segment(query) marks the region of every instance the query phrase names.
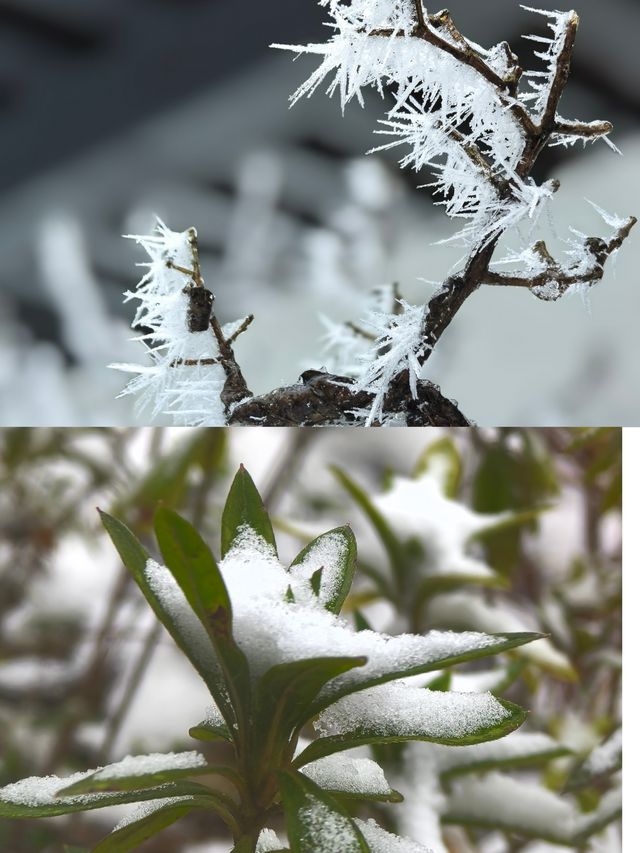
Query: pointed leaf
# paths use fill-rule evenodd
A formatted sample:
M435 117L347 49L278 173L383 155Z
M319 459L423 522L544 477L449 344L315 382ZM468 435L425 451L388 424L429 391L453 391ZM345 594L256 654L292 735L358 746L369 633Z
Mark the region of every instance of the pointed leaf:
M301 551L291 564L290 570L295 574L301 574L312 579L322 569L318 593L326 608L332 612L339 613L350 590L355 570L357 549L355 538L350 527L345 526L323 533Z
M155 519L155 532L164 561L182 590L189 604L206 630L217 653L238 721L247 713L249 706L250 679L248 661L233 639L231 602L222 576L207 545L190 523L171 510L159 507ZM224 707L218 702L221 711L224 716Z
M321 850L340 850L340 853L372 853L360 831L346 809L336 800L300 773L279 773L279 780L281 793L286 815L287 831L292 853L317 853Z
M221 530L221 551L223 558L229 550L240 529L244 526L249 526L269 544L277 554L276 542L271 522L260 495L252 479L242 464L232 484L222 515Z
M31 777L12 784L0 789L0 818L25 818L55 816L117 805L161 799L166 797L208 795L210 790L201 785L190 782L171 783L143 790L116 792L107 792L66 797L57 797L57 794L70 780L53 776L46 777Z
M109 765L59 791L58 796L68 796L105 791L118 791L137 790L152 787L197 775L208 775L212 774L227 775L228 768L208 764L201 754L195 752L190 753L128 757L117 764ZM172 767L168 766L172 761L176 766ZM159 769L153 769L155 764Z
M357 699L366 704L367 712L362 714L363 705L352 707L351 696L340 709L339 733L326 735L312 742L294 761L294 766L298 768L310 762L337 752L371 744L398 743L415 740L457 746L479 743L503 737L521 726L527 716L527 712L518 706L504 700L491 697L493 703L500 705L504 712L497 722L486 722L486 712L473 714L471 697L479 701L483 694L458 694L434 692L431 697L428 691L401 685L402 690L392 707L387 696L380 696L373 691ZM411 690L424 695L424 710L407 717L403 693L409 698ZM430 713L434 697L439 697L438 706L451 699L450 724L443 725L441 715ZM452 702L465 696L464 726L461 731L455 723L456 706ZM332 732L337 726L333 709L329 709L319 720L319 727L327 729L327 715L331 714L329 728Z
M222 720L220 722L207 719L189 729L189 735L195 739L209 742L224 741L231 743L233 739L228 727Z
M211 810L214 806L215 800L209 796L191 797L167 802L140 818L117 829L92 849L92 853L126 853L139 849L139 845L194 810Z
M161 596L158 589L150 581L150 577L146 570L150 559L149 555L133 533L119 520L106 513L99 511L102 522L126 567L131 573L153 611L202 678L216 700L222 706L225 702L222 675L214 653L206 647L206 635L202 632L204 643L200 641L198 624L195 617L191 620L181 614L176 614L175 603Z
M429 657L423 662L416 663L412 661L409 665L404 666L397 661L402 658L398 652L395 660L387 667L377 666L375 675L368 675L366 671L356 672L350 677L339 679L322 692L311 708L312 714L317 714L340 698L355 692L382 684L411 676L444 669L457 664L505 652L539 639L544 636L536 633L520 632L522 633L485 635L494 638L493 643L479 647L473 641L466 650L463 643L458 641L458 651Z

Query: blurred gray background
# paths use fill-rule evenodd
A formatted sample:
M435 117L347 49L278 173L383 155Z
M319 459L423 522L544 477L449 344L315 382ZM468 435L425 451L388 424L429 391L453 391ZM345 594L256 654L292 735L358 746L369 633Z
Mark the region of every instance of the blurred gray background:
M393 155L362 161L383 106L372 92L364 112L354 103L341 118L339 104L320 94L289 111L287 97L310 71L314 62L269 50L268 43L325 40L324 11L309 0L0 0L0 424L117 425L135 421L130 399L115 399L126 379L104 367L108 362L144 360L141 346L129 342L132 304L123 305L122 293L137 282L140 252L120 235L149 229L156 212L175 230L197 225L205 271L223 321L254 311L257 320L237 351L254 392L293 382L304 367L323 365L321 313L339 320L358 319L365 293L382 282L396 280L407 298L424 301L433 290L420 279L442 280L461 250L430 246L453 230L426 190L415 189L428 178L398 171ZM479 424L640 424L640 402L637 391L640 237L634 234L589 300L570 298L549 306L524 293L485 288L466 305L429 367L428 375ZM565 117L612 119L622 159L604 147L549 150L540 161L536 178L559 177L563 186L554 203L554 227L560 240L572 225L585 232L607 234L584 196L623 216L640 211L640 102L637 34L640 30L638 0L577 1L582 20L572 78L560 109ZM534 67L530 46L519 35L543 31L544 19L526 13L512 0L450 4L461 32L486 46L506 38L527 66Z

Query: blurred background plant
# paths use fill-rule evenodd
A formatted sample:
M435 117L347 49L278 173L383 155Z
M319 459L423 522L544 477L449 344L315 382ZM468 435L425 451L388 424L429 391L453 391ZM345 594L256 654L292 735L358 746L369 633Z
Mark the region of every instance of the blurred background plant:
M415 191L425 178L399 172L394 154L363 160L360 155L376 143L371 132L384 105L371 97L364 112L353 106L342 120L336 103L319 97L288 112L287 97L305 76L305 69L268 48L269 42L324 41L323 12L314 0L244 3L252 24L243 28L234 0L91 0L4 0L0 5L0 125L5 151L0 167L0 423L11 425L135 424L129 399L116 400L122 379L103 368L108 362L137 360L138 348L128 343L130 315L121 295L135 283L136 252L119 235L148 232L156 212L176 231L198 224L205 278L217 296L223 322L253 311L257 318L253 334L239 343L238 361L256 366L246 378L255 394L294 380L296 370L318 366L319 341L325 332L320 313L341 322L362 315L362 303L373 287L398 280L408 301L421 301L432 292L422 279L442 281L459 257L459 250L428 245L454 233L426 190ZM638 399L629 393L639 356L635 320L640 308L640 293L634 285L640 242L634 236L620 255L617 280L611 275L593 292L591 316L579 298L549 307L523 293L487 289L468 304L431 364L429 375L482 424L637 424L640 413ZM640 190L639 98L634 34L640 25L640 10L634 0L609 0L606 15L597 0L582 0L577 7L582 19L570 86L562 102L567 114L610 117L623 160L607 150L545 151L535 179L560 178L563 187L555 200L557 219L590 234L599 219L583 202L586 193L609 211L632 212ZM451 10L463 32L482 45L507 39L527 66L532 68L534 45L519 38L532 22L515 1L487 0L483 4L461 3ZM491 395L466 366L477 364L494 388L512 391ZM286 328L286 347L278 336Z
M481 755L426 745L385 748L376 755L401 790L409 793L404 804L374 811L379 823L422 841L436 837L448 853L546 853L558 847L616 853L622 848L617 820L587 842L591 814L615 817L620 775L621 581L621 431L616 429L407 430L401 444L385 431L373 431L358 442L343 431L153 429L3 430L0 436L0 603L0 784L32 774L67 772L119 759L130 752L194 748L191 740L175 738L202 716L206 692L157 625L100 532L93 508L97 503L122 517L143 541L149 537L153 511L159 500L190 518L207 537L217 538L222 507L236 464L245 462L278 524L281 557L293 557L303 542L335 523L351 522L359 545L360 572L347 606L358 623L394 633L435 627L492 631L542 630L551 636L486 665L457 667L452 678L421 677L440 689L495 690L532 711L525 728ZM84 850L106 833L122 811L106 810L40 822L0 821L0 847L14 853L61 850L63 837ZM140 849L188 853L217 850L209 821L193 815ZM499 808L508 785L511 809Z

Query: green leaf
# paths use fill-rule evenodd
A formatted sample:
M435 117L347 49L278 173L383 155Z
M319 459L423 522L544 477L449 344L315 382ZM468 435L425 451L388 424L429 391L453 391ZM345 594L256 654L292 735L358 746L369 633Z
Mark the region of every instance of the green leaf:
M393 734L382 733L374 727L359 727L344 733L319 738L311 743L294 761L294 766L298 768L308 763L338 752L366 745L376 744L399 743L410 741L430 742L454 746L462 746L485 742L503 737L521 726L527 717L527 712L519 706L502 699L497 699L509 715L498 724L480 727L462 736L436 736L428 734L428 729L416 727L414 731L405 730L401 733Z
M227 775L228 768L214 765L199 765L195 763L192 767L126 775L128 776L116 775L109 776L109 767L105 767L88 777L60 790L57 794L62 797L105 791L119 791L140 790L183 779L198 775Z
M424 686L428 689L443 692L447 692L451 690L452 675L451 671L446 671L438 676L427 684Z
M221 531L221 551L223 558L229 550L240 529L245 526L249 526L271 546L277 554L276 542L271 522L260 495L252 479L242 464L234 479L222 514Z
M153 611L202 678L221 708L226 704L228 709L228 702L223 695L223 682L213 651L209 659L204 655L201 647L195 640L189 626L176 619L151 586L145 571L150 556L132 532L119 520L106 513L99 511L102 522L126 567L131 573Z
M113 832L92 849L92 853L126 853L138 849L139 845L194 810L212 810L214 801L208 796L186 798L180 802L167 803L146 816L132 822Z
M361 690L391 681L438 670L469 661L506 652L544 637L545 635L527 632L488 635L496 639L494 644L480 648L474 647L468 650L436 659L431 658L427 661L413 665L403 669L390 670L373 676L349 680L322 696L314 702L311 710L312 714L316 714L335 702L339 698Z
M373 525L387 553L394 574L397 578L403 576L405 565L405 559L404 550L401 542L395 534L384 517L373 504L364 490L351 479L347 474L337 467L332 466L331 470L341 484L353 498Z
M182 590L189 604L206 630L217 653L219 661L225 676L226 686L238 720L244 717L248 711L250 703L250 685L249 666L245 656L233 639L231 602L223 579L209 548L191 524L173 511L165 508L158 508L155 519L155 532L164 561ZM216 700L226 721L230 723L224 707L224 700L216 696Z
M450 437L444 437L428 446L419 458L414 470L413 478L418 478L428 473L434 473L440 477L442 484L442 490L446 497L452 500L458 495L462 477L462 463L460 455L454 442Z
M280 772L279 776L280 790L285 811L287 831L292 853L317 853L318 849L330 849L328 845L332 843L337 852L339 842L340 853L371 853L370 848L346 809L333 797L302 774Z
M20 782L0 789L0 818L29 818L54 816L102 808L108 806L149 801L167 797L208 795L211 791L200 784L189 782L171 783L143 790L98 793L72 797L55 797L56 792L62 788L65 782L64 778L58 779L57 783L49 777L42 780L22 780L31 783L31 788L38 786L39 794L35 795L29 791L22 795L16 792L16 786L21 786Z
M195 739L209 742L224 741L232 743L233 739L228 727L224 721L217 722L213 722L209 720L205 720L194 726L189 729L189 735Z
M313 571L312 579L322 569L319 587L317 593L327 609L334 613L339 613L350 590L355 570L357 551L356 540L350 527L343 526L322 534L304 548L291 564L290 571L295 575L297 570Z
M372 630L370 624L364 615L359 609L355 609L353 613L356 632L360 632L366 630Z
M311 717L310 708L319 691L329 681L341 674L366 663L366 657L337 657L311 659L276 665L266 672L259 681L256 690L258 723L264 732L271 731L274 742L280 743L288 739L292 731L300 728Z

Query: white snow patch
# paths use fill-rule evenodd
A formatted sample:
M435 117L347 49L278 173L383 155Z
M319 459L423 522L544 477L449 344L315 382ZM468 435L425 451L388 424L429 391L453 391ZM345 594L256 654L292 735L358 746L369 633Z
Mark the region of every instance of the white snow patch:
M306 765L301 771L323 789L342 791L354 794L363 794L373 796L389 795L392 791L385 777L383 769L373 760L366 758L353 758L348 755L340 754L325 757Z
M459 694L411 687L401 682L381 685L343 697L322 712L315 725L321 735L334 736L365 729L374 731L381 736L422 736L443 739L461 738L478 730L497 725L509 716L509 712L490 694Z

